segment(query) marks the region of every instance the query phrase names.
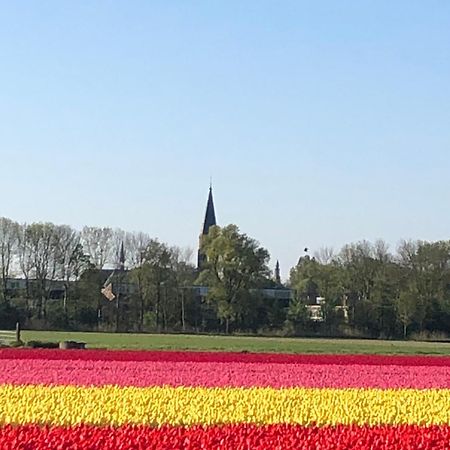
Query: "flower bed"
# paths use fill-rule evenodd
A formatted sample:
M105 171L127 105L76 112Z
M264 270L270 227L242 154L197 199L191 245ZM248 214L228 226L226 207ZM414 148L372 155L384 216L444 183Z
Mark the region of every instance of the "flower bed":
M223 353L76 351L30 350L0 350L0 449L56 449L196 449L200 448L241 449L299 448L344 449L413 449L450 448L450 357L428 357L276 355Z

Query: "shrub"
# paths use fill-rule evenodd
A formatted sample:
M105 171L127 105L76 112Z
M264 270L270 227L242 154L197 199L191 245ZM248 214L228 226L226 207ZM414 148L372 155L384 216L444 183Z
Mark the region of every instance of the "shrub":
M11 330L15 328L17 322L23 322L24 316L23 312L19 309L7 303L0 303L0 329L11 329Z
M32 340L27 342L27 347L34 348L43 348L50 349L59 348L59 343L51 342L46 342L40 341Z
M413 333L410 336L410 340L419 341L444 342L450 341L449 340L449 336L447 333L440 331L432 331L424 330L424 331Z

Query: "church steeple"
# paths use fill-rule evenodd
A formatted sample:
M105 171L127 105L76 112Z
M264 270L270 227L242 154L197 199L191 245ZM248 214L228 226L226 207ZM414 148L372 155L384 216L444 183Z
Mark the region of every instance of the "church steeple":
M281 285L280 267L279 261L277 259L275 270L275 281L277 285Z
M216 220L215 211L212 192L212 186L210 185L208 198L206 211L204 221L202 233L204 235L208 234L209 230L210 227L216 225Z
M203 224L202 232L200 236L200 242L202 237L208 234L210 227L217 225L216 220L214 204L212 190L212 184L210 184L209 192L205 216ZM198 256L197 269L201 270L206 258L204 254L201 253L200 247L198 251Z
M120 271L124 271L125 269L125 256L124 243L122 240L121 244L119 258L119 269Z

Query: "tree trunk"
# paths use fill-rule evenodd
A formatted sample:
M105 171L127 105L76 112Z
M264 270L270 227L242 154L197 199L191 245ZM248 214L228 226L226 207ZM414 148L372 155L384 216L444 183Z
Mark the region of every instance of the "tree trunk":
M116 323L115 332L117 333L119 332L120 320L120 305L119 300L120 294L121 293L117 292L116 297Z
M144 327L144 298L142 294L140 294L140 303L139 324L139 328L140 332L142 332Z
M8 300L7 285L7 279L5 274L3 274L2 281L3 300L5 304L8 304Z
M42 293L42 310L44 319L47 319L47 302L49 295L51 287L50 285L47 292L45 283L45 279L43 282Z
M160 288L161 290L159 282L157 286L157 291L155 308L156 324L156 328L158 332L159 330L159 321L160 301L161 294L160 290Z
M184 295L184 291L182 288L181 293L181 316L182 330L185 331L185 302Z
M164 293L162 305L162 312L163 326L163 330L166 331L167 331L167 287L168 286L164 285Z
M25 279L26 293L25 291L26 309L27 315L31 312L32 306L31 302L30 301L30 293L29 280L27 276Z
M63 309L65 314L67 315L67 308L68 290L68 283L65 282L64 285L64 290L63 305Z

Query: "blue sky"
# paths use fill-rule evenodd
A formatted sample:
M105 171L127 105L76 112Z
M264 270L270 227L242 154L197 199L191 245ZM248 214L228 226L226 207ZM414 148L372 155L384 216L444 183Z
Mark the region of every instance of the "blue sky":
M285 276L306 245L313 251L325 245L337 248L350 241L383 238L394 247L401 238L450 239L450 3L444 0L350 1L118 1L4 1L0 1L0 139L1 191L0 214L22 222L49 221L81 227L85 224L144 231L172 244L196 248L211 175L213 179L217 217L221 225L236 223L243 231L259 240L270 252L274 261L279 257Z

